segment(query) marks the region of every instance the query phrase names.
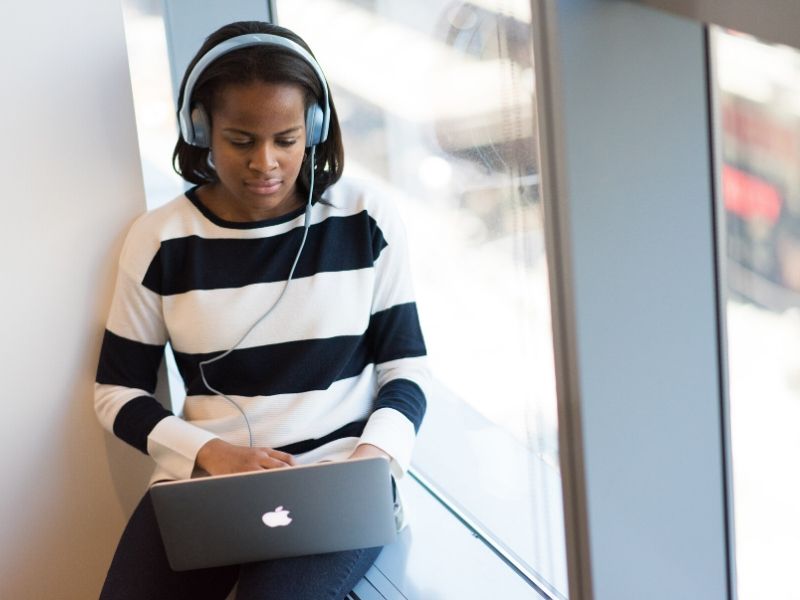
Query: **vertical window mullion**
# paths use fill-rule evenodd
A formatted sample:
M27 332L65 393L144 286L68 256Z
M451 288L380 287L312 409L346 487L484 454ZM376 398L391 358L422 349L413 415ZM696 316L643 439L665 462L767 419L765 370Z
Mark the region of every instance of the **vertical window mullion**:
M703 26L630 3L590 1L558 2L534 2L540 99L544 192L551 261L554 319L562 457L571 599L675 598L730 599L728 584L719 346L712 205L712 166Z

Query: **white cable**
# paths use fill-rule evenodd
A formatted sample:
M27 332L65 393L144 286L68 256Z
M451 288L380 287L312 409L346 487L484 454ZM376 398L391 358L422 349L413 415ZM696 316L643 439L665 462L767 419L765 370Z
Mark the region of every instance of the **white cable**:
M247 427L249 440L249 447L253 447L253 438L252 429L247 416L242 407L230 397L210 385L207 380L204 371L205 366L220 360L231 354L268 315L276 308L283 298L291 281L302 251L305 244L309 229L314 185L315 163L315 146L311 146L309 159L310 169L309 193L305 211L304 230L302 240L285 285L278 298L275 302L241 337L234 346L215 357L200 362L199 367L202 380L207 389L227 400L237 408L244 418Z

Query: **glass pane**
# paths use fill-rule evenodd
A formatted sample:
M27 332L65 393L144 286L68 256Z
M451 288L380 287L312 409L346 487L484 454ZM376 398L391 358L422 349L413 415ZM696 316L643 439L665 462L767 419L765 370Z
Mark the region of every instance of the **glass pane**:
M510 558L559 597L566 597L566 574L557 439L555 391L548 290L538 172L530 4L529 0L456 2L449 0L311 0L277 2L278 21L306 38L329 79L344 131L346 175L373 179L398 198L409 233L418 304L436 384L416 450L414 470L493 540Z
M722 153L722 196L726 251L723 268L728 277L727 321L736 556L739 596L741 600L798 598L793 577L800 540L800 434L800 235L800 51L763 42L732 31L714 30L713 43L716 71L718 131Z
M123 8L128 54L143 176L148 208L154 208L172 199L184 191L183 180L170 168L172 154L178 134L163 17L163 6L161 0L123 0Z

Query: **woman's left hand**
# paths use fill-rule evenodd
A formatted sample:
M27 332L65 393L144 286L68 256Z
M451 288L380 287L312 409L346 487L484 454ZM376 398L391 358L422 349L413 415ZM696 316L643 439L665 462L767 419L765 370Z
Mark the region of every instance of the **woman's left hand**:
M371 444L359 444L349 457L349 459L379 457L384 458L387 460L391 460L391 456L380 448Z

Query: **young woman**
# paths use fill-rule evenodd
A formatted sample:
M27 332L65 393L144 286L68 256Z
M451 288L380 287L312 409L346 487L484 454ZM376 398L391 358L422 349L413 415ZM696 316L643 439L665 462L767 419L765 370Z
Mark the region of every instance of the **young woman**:
M393 476L400 477L409 464L412 446L425 410L425 350L410 282L403 229L392 204L361 186L342 179L343 153L340 128L324 77L306 45L295 33L266 23L245 22L228 25L210 35L186 71L178 104L181 133L174 154L176 171L195 186L165 206L145 214L132 225L121 255L118 277L98 366L95 403L99 420L110 432L155 459L154 481L286 467L307 462L377 456L389 459ZM238 580L237 598L342 599L376 559L380 547L185 572L170 571L148 495L144 496L122 535L101 595L102 599L224 599ZM170 343L188 394L181 417L165 409L152 397L165 343Z

